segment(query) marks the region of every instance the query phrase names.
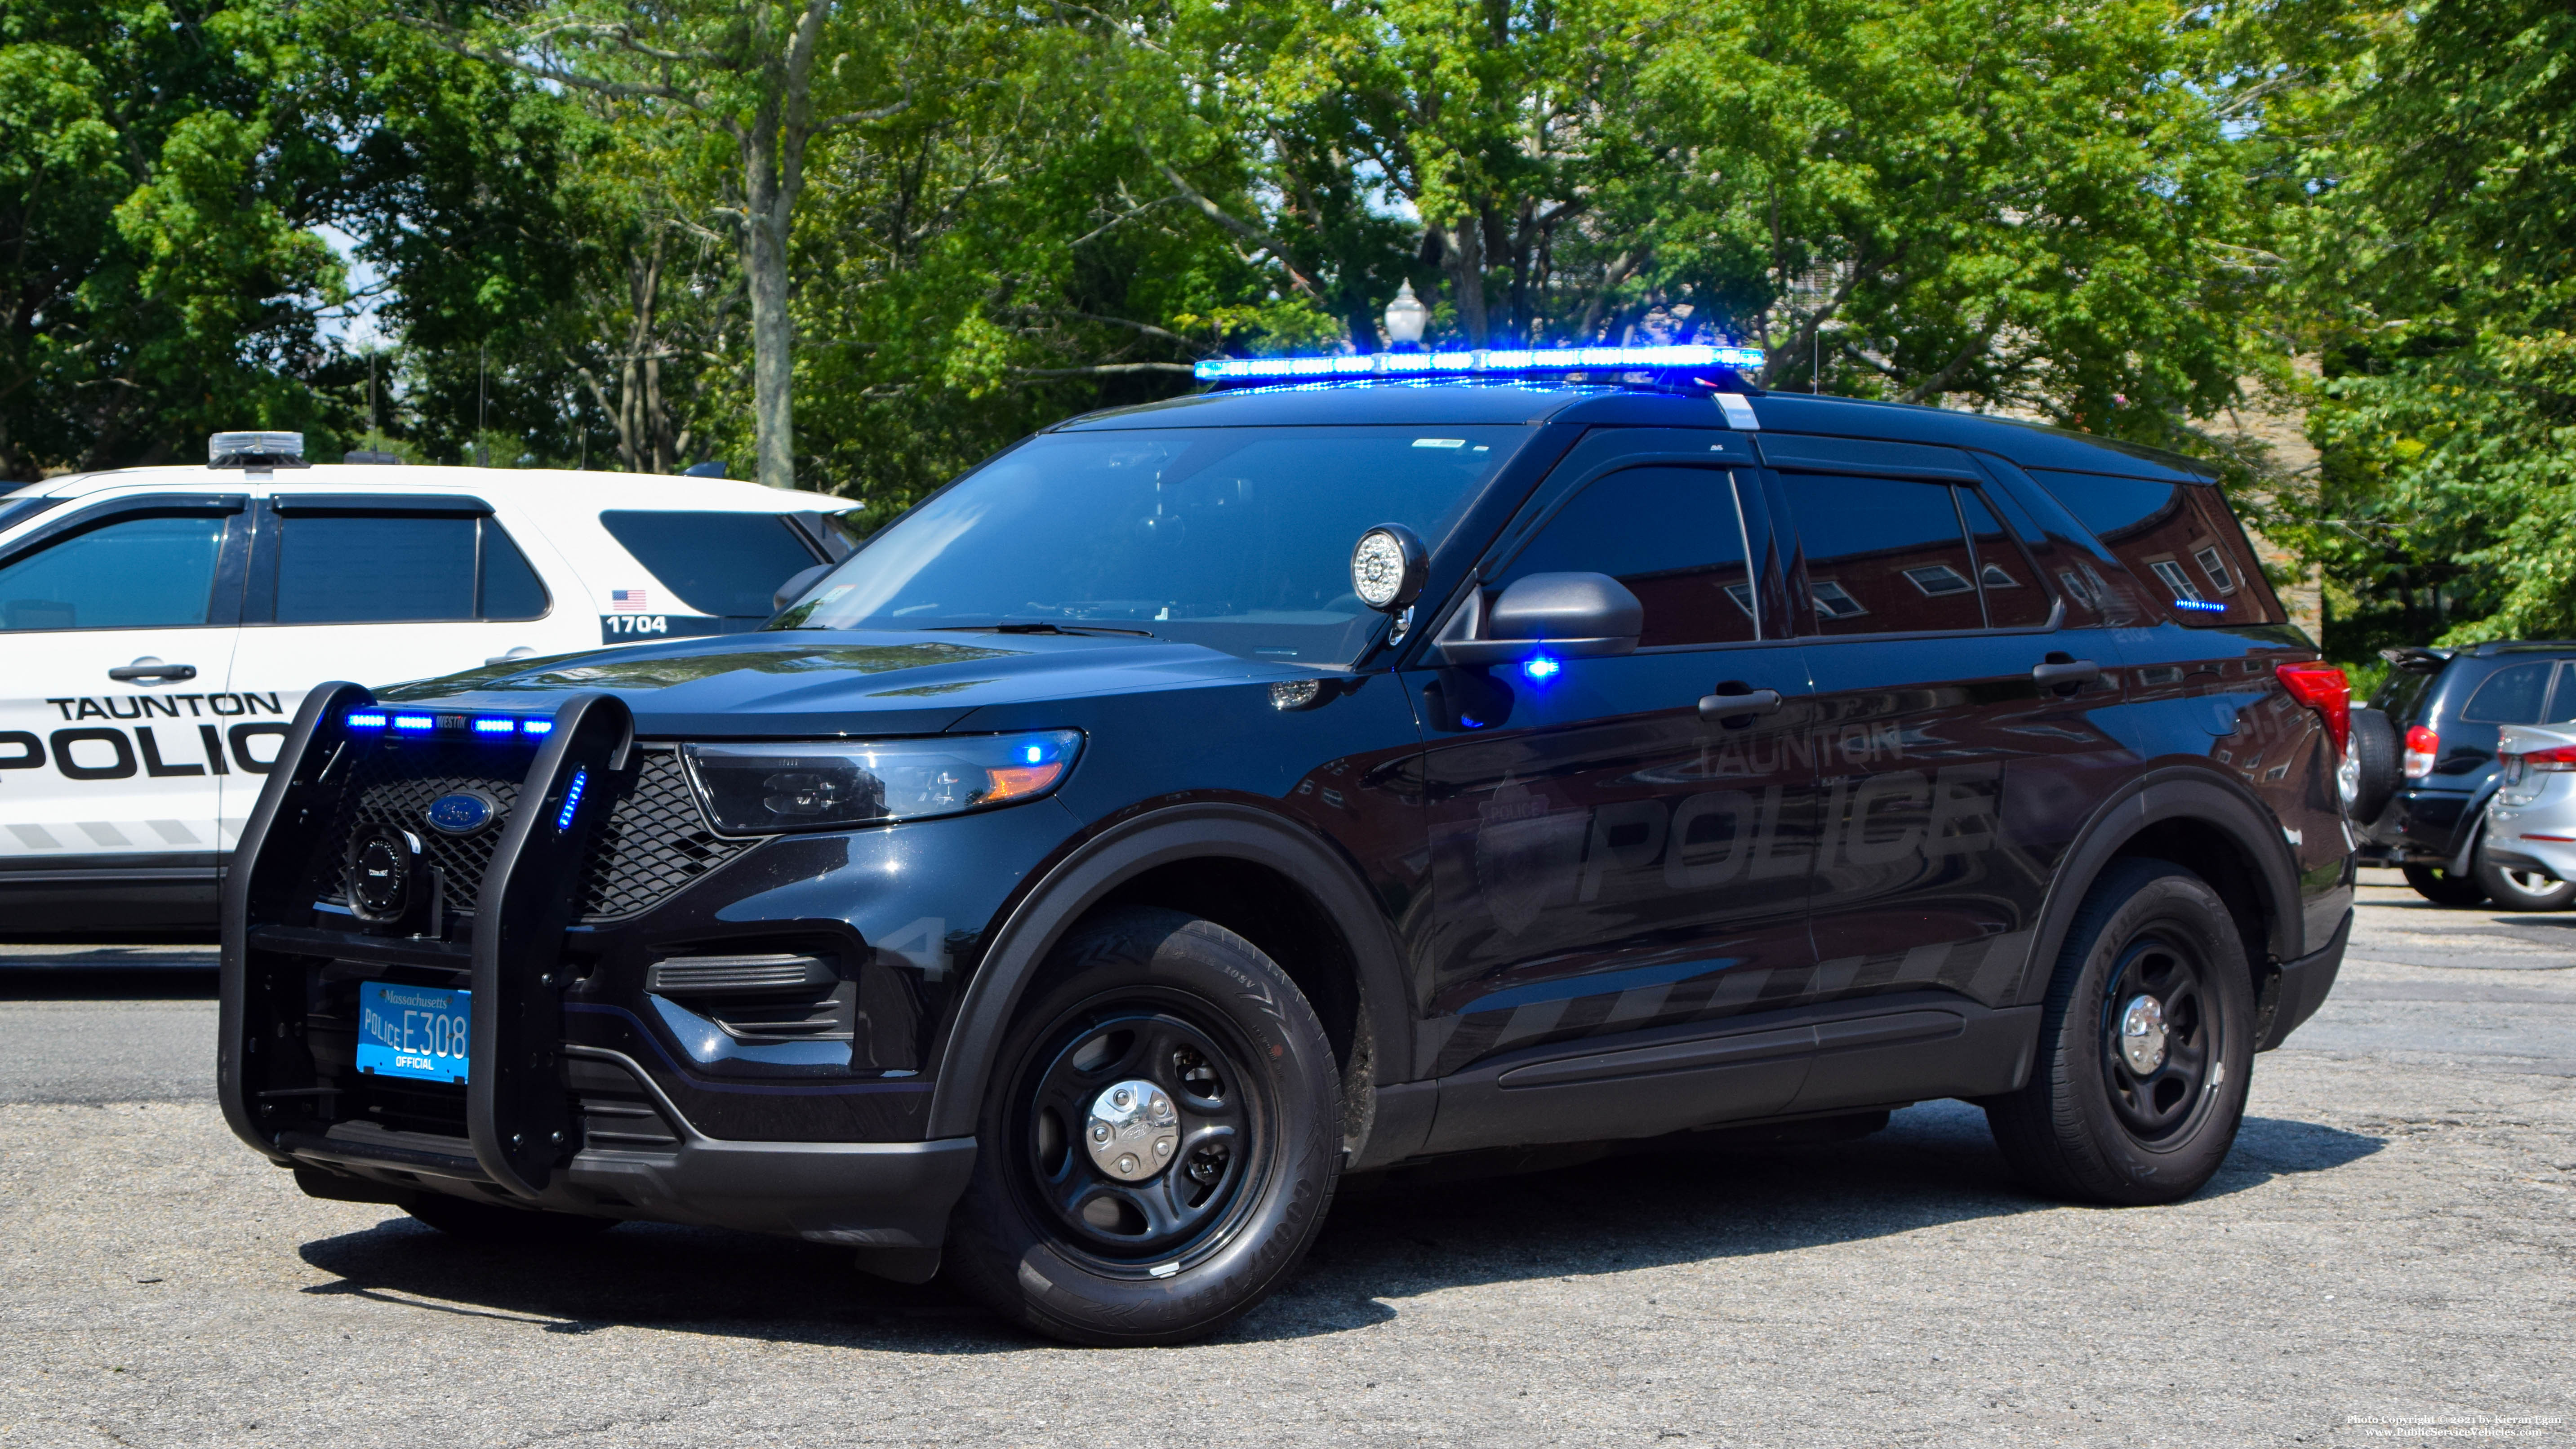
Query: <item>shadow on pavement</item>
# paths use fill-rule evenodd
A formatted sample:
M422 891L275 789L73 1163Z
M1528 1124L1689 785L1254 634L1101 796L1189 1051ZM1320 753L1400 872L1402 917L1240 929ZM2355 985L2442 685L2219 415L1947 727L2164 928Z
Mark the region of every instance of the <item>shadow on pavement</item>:
M1295 1339L1363 1328L1398 1316L1391 1301L1462 1286L1567 1278L1861 1241L1954 1222L2050 1210L2010 1178L1976 1108L1952 1101L1906 1110L1883 1133L1849 1142L1641 1154L1472 1183L1388 1180L1353 1183L1294 1282L1223 1336L1235 1340ZM570 1250L510 1252L461 1245L390 1211L377 1228L306 1243L302 1258L340 1280L305 1292L358 1295L432 1312L520 1319L547 1333L585 1333L612 1326L660 1327L779 1340L940 1354L1016 1351L1045 1345L991 1317L941 1282L912 1288L859 1275L840 1251L719 1231L632 1224ZM2246 1120L2231 1158L2203 1195L2239 1192L2288 1174L2333 1170L2379 1150L2380 1140L2310 1123L2260 1117Z

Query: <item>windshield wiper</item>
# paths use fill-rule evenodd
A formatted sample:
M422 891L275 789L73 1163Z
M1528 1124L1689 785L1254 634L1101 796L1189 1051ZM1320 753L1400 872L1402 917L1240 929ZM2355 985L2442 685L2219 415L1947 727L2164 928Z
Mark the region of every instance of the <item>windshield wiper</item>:
M1065 626L1050 622L1022 623L1013 622L968 626L931 626L922 632L991 632L1011 634L1064 635L1080 636L1106 634L1147 638L1157 637L1149 631L1096 625L1081 625Z

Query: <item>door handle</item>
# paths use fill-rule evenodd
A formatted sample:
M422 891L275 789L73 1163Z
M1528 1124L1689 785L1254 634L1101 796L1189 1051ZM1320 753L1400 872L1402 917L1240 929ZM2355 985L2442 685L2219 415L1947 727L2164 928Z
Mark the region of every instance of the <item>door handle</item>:
M151 659L145 659L126 666L113 667L107 673L111 680L125 682L153 679L176 682L182 682L194 679L198 672L195 666L183 664L167 664Z
M2098 681L2102 675L2098 663L2088 660L2075 660L2062 655L2052 655L2048 660L2032 667L2031 676L2040 689L2075 688Z
M1706 695L1698 701L1697 711L1700 718L1706 721L1720 721L1776 713L1782 706L1783 698L1777 690L1757 689L1739 693Z

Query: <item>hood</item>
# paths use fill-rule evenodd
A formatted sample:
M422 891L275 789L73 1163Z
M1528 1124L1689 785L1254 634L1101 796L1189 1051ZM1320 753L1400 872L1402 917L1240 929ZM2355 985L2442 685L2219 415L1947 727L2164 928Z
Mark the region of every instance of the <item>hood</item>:
M1128 637L783 630L515 661L381 690L384 702L448 704L466 710L540 712L564 695L594 691L617 695L630 707L640 736L706 738L939 733L977 709L1006 704L1308 677L1312 672L1249 659L1194 645Z

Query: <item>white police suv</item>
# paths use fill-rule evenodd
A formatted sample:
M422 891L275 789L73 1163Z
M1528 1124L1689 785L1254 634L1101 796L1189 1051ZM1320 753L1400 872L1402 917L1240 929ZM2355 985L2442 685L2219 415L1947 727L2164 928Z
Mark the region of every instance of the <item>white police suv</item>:
M0 932L211 926L221 866L307 687L332 678L386 683L453 673L488 661L759 627L788 578L850 552L843 499L713 478L361 464L307 466L297 433L217 433L207 468L157 467L63 476L0 495Z

